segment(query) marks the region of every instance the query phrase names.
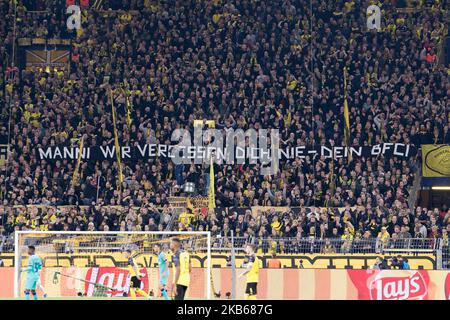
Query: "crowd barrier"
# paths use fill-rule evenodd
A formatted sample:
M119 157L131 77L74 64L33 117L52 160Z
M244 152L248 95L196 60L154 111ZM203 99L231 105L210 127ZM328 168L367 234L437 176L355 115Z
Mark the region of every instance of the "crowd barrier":
M276 256L283 268L299 268L301 263L304 269L370 269L374 264L378 254L338 254L280 254ZM97 253L85 253L81 254L65 253L53 254L43 253L40 255L44 260L44 265L48 267L66 267L75 266L79 267L94 266L117 267L124 263L123 256L120 252L110 253L101 254ZM436 270L436 257L432 254L423 253L419 254L403 254L403 256L408 258L411 269ZM230 252L218 252L213 249L211 257L211 264L213 268L224 268L229 264ZM155 267L157 264L156 256L147 252L135 254L134 258L137 264L144 267ZM193 267L205 267L206 260L206 254L202 253L191 254L191 259ZM2 253L0 257L5 267L14 267L14 253ZM272 254L257 254L261 262L261 267L266 268L270 259L272 259ZM244 253L237 253L235 257L236 261L236 266L239 267L244 263ZM387 259L396 255L383 255Z
M261 269L258 287L258 299L321 300L450 300L450 272L446 271L406 270L349 270L291 269ZM128 278L115 270L116 268L104 267L100 268L45 268L41 279L44 284L49 283L46 288L50 297L63 294L73 296L83 293L88 295L93 294L93 288L89 284L69 278L61 278L57 284L51 282L55 272L67 273L89 281L93 280L106 285L112 285L122 290L118 290L117 295L121 294L126 289ZM220 292L220 299L227 299L232 291L232 272L231 268L212 269L212 277L215 290ZM194 268L192 284L187 293L188 298L203 298L207 283L204 276L205 269L198 269ZM8 298L13 296L13 268L0 268L0 298ZM158 278L158 272L156 268L148 268L143 272L147 275L144 279L144 289L150 291L157 292ZM236 283L236 297L241 300L244 296L245 282L239 278Z

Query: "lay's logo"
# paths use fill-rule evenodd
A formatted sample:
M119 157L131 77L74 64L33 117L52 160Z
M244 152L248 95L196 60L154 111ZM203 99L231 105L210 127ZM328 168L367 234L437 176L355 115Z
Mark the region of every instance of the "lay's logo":
M94 296L96 288L99 286L105 287L107 296L122 296L129 291L130 285L130 280L129 271L126 269L114 267L92 267L87 270L85 282L85 292L86 296ZM149 287L147 269L141 268L139 271L143 276L140 288L147 292Z
M428 292L426 283L421 274L416 271L405 271L401 272L403 276L397 276L393 277L391 272L381 271L375 276L369 284L370 296L371 300L409 300L407 299L421 300L426 298Z

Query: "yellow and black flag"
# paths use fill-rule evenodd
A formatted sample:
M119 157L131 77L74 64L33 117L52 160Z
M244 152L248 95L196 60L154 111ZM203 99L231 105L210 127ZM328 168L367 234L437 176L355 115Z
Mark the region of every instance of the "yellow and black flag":
M121 160L120 148L116 124L116 110L114 105L113 96L112 90L110 88L110 97L112 109L113 126L114 132L115 149L118 167L118 179L119 183L118 187L119 191L123 182L123 178Z
M214 183L215 185L214 178L214 172L213 159L211 156L210 163L210 174L208 196L208 209L214 209L215 207L215 188Z
M131 105L128 93L127 92L125 98L126 108L127 122L128 130L130 130L132 123L131 113L132 111L132 105Z
M133 107L130 101L130 92L128 88L128 83L125 79L124 83L124 87L123 89L125 101L126 117L126 122L129 130L131 129L132 121L131 115Z
M348 68L344 67L344 142L347 149L349 162L350 161L352 160L352 156L350 150L350 130L349 109L348 105L347 86L347 69Z
M75 188L78 183L79 176L79 172L82 158L84 145L84 136L83 134L79 141L79 146L78 151L79 149L77 163L75 169L73 173L72 183L72 187Z

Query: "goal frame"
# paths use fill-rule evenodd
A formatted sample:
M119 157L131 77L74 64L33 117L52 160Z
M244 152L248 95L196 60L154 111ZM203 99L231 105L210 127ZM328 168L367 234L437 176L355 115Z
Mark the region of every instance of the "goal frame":
M174 236L183 234L190 235L202 235L207 237L207 258L206 270L207 274L206 281L206 299L210 301L211 297L211 235L210 231L194 231L190 232L182 231L109 231L34 231L29 230L25 231L15 231L14 238L14 298L20 298L20 271L21 265L19 266L20 261L19 238L24 235L31 234L44 234L83 235L118 235L122 234L133 235L170 235Z

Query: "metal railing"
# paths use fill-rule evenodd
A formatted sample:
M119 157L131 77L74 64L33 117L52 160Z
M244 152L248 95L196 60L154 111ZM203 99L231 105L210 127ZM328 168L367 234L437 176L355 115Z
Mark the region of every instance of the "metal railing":
M268 254L276 253L279 254L313 254L317 255L328 254L347 254L351 255L366 254L392 255L403 254L417 256L421 254L431 254L435 256L436 260L436 269L450 269L450 247L449 242L440 238L432 239L415 238L393 239L389 239L383 240L376 238L363 239L359 238L351 239L331 238L327 239L311 238L251 238L237 237L231 240L231 237L220 237L212 237L211 243L213 252L220 253L229 253L233 247L236 252L242 252L245 244L250 243L255 244L259 253Z
M3 252L13 252L14 250L14 234L9 234L11 235L5 235L1 236L0 241L0 254Z
M250 243L254 244L260 253L299 254L331 254L335 253L346 254L363 254L408 253L412 254L427 253L435 253L439 250L442 251L442 258L450 259L449 245L444 245L442 239L404 238L406 239L388 239L384 241L378 238L360 239L356 238L352 239L330 238L326 239L314 238L267 238L245 237L234 237L233 241L231 237L215 236L211 237L211 245L215 252L228 251L234 246L239 252L244 248L245 244ZM14 252L14 239L13 234L0 238L0 252ZM103 241L112 245L123 245L124 238L110 235L104 235ZM46 239L41 237L40 240Z
M6 236L4 236L0 235L0 253L3 252L3 248L6 241Z
M443 269L450 269L450 246L448 245L444 245L442 251L442 256L440 268Z
M382 255L405 254L411 255L432 254L436 256L436 265L437 269L450 269L450 248L449 243L440 238L432 239L415 238L395 239L389 239L383 240L376 238L362 239L358 238L352 239L330 238L326 239L312 238L267 238L245 237L234 237L212 236L211 241L212 251L218 253L230 253L232 248L237 252L243 253L243 249L247 243L251 243L257 246L257 252L264 254L315 254L319 255L324 254L378 254ZM124 243L123 237L105 235L102 239L102 245L97 246L97 250L103 250L118 251L123 249ZM7 253L14 252L14 234L0 238L0 252ZM92 245L92 241L81 241L77 246L77 251L82 251L91 249ZM206 250L204 246L198 244L194 246L201 251ZM66 252L66 247L62 246L58 249L62 252ZM143 239L135 239L136 243L140 243ZM38 242L46 239L40 238ZM152 248L148 248L149 253Z
M315 254L340 253L345 254L357 254L374 253L381 254L389 252L422 253L427 252L432 253L439 249L442 249L442 239L405 238L403 239L389 239L383 240L376 238L371 238L367 239L359 238L350 239L334 238L323 239L317 238L253 238L235 237L233 245L237 248L242 248L245 244L250 243L255 244L260 252L265 253L281 253L288 254L292 253ZM220 251L220 249L227 250L232 246L230 237L217 237L212 239L212 245L214 249Z
M175 208L172 210L172 214L169 221L166 226L165 231L171 231L173 230L173 226L178 222L179 217L183 210L180 208Z

